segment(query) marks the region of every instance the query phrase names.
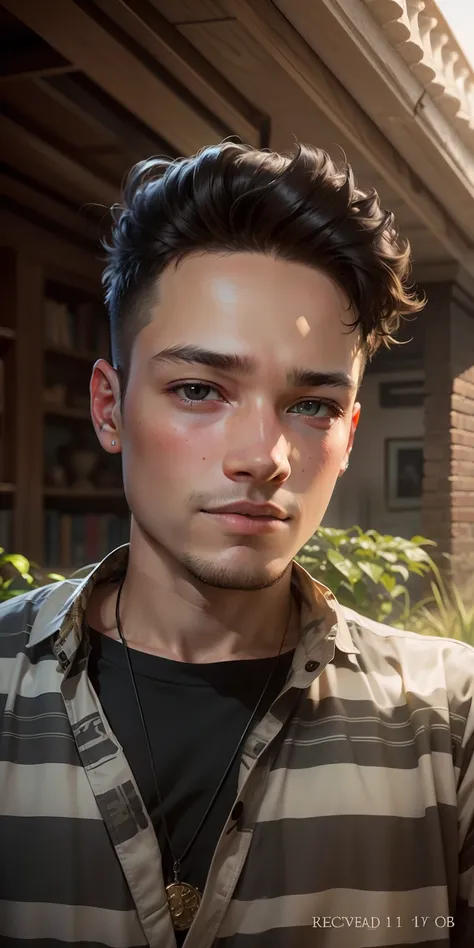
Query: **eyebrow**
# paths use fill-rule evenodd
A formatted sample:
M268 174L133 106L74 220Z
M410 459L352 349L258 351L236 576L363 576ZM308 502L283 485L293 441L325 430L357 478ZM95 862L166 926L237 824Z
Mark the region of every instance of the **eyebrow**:
M156 364L179 363L184 363L192 365L202 365L220 371L248 377L258 373L258 361L252 356L218 352L193 345L174 345L166 348L155 354L151 361ZM289 386L297 388L315 387L337 387L351 392L357 389L357 384L348 373L341 371L322 372L300 367L295 367L287 371L287 382Z

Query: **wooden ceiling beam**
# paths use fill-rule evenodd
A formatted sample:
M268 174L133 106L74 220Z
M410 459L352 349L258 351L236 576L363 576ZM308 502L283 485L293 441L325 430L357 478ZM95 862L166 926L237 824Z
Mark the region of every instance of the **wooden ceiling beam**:
M462 261L470 247L469 238L434 198L426 186L344 87L313 51L304 39L274 5L270 0L223 0L229 14L235 16L271 55L304 92L397 192L436 236L444 248L454 259Z
M137 38L133 16L114 0L74 0L77 6L110 36L158 79L176 96L180 102L188 107L193 115L199 117L222 138L234 134L233 129L222 120L210 106L205 95L198 95L194 85L192 90L163 63L156 56L150 49L147 34L139 27ZM126 22L124 26L124 13Z
M99 251L96 257L88 250L83 249L53 234L48 233L44 228L24 219L10 209L3 206L0 196L0 228L1 242L15 248L44 266L48 275L49 268L77 275L80 281L79 286L99 289L104 264L99 260Z
M170 141L179 152L186 155L205 145L218 143L223 136L211 123L200 115L157 75L150 68L149 64L145 65L122 43L72 0L61 0L61 16L58 16L57 0L2 0L4 7L79 69L111 96L159 135Z
M122 7L131 14L152 39L157 49L166 55L167 59L171 58L176 74L181 78L187 75L192 81L197 80L219 103L224 121L240 135L244 141L257 147L262 144L262 136L266 134L266 124L268 117L264 115L223 76L176 27L167 20L149 0L113 0L106 5L112 10L113 4Z
M55 50L41 43L38 47L29 44L23 47L13 47L3 51L0 60L0 83L10 82L16 80L33 78L42 76L63 74L76 71L76 67L64 57Z
M82 238L83 242L89 242L91 247L99 247L100 229L81 214L78 208L66 201L58 195L54 195L29 176L23 175L8 166L0 166L0 194L15 202L27 210L31 208L34 212Z
M65 107L89 126L101 133L105 130L111 134L128 160L130 164L157 154L176 157L176 153L169 143L155 135L131 114L120 106L82 74L75 76L60 76L41 79L36 82L42 91Z
M3 113L0 117L0 139L15 141L25 146L33 155L38 154L47 159L51 167L52 181L57 174L68 182L72 189L79 188L80 196L78 203L82 202L84 196L93 201L110 205L119 199L119 188L86 165L83 158L80 159L72 154L68 146L53 136L48 129L44 129L29 117L21 115L11 108L4 106Z

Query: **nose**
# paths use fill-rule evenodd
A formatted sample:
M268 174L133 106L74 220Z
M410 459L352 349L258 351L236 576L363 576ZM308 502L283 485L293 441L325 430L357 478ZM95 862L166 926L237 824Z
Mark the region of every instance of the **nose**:
M240 419L235 419L226 434L228 447L224 458L223 469L226 476L232 480L249 480L262 483L272 481L282 484L291 474L290 455L291 445L282 432L281 424L274 412L261 408L257 411L243 413Z

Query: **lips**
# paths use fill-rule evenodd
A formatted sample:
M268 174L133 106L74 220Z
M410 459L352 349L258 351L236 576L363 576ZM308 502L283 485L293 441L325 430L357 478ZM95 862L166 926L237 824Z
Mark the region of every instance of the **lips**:
M238 535L251 535L268 534L280 531L286 529L289 518L276 517L275 515L261 514L257 515L235 511L230 511L228 508L221 511L202 511L214 520L227 533Z
M237 502L224 507L211 509L206 511L207 513L228 515L235 514L247 517L253 519L272 520L286 520L288 517L285 511L273 504L266 504L260 505L247 502Z
M249 517L247 518L254 519L260 519L264 520L277 519L282 519L284 518L279 518L275 516L259 514L260 515L254 514L250 514L237 511L235 511L235 513L239 513L239 515Z

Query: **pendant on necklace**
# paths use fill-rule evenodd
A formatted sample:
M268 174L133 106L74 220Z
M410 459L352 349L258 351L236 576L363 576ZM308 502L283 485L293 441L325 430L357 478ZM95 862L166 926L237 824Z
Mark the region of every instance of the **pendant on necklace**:
M169 909L175 930L180 931L189 929L197 913L201 900L201 894L197 888L185 882L175 881L166 886Z

